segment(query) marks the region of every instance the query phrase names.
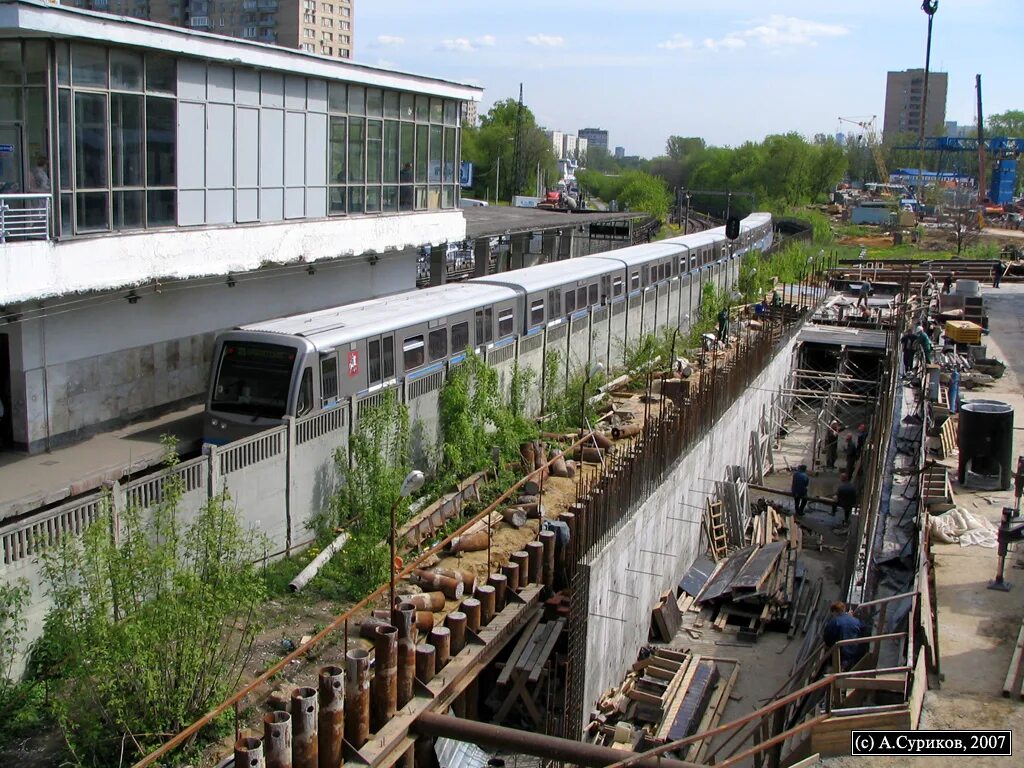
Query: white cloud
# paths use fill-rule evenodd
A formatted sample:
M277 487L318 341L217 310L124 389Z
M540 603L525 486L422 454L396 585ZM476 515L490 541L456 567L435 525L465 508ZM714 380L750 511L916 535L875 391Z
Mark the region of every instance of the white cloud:
M376 43L381 46L390 46L395 47L403 45L405 43L405 39L399 36L387 35L379 35L376 39Z
M496 43L496 38L492 35L484 35L475 39L475 43L480 47L493 47Z
M670 50L681 49L689 49L693 47L693 41L690 39L679 33L674 33L670 39L657 44L657 47Z
M703 46L710 50L733 50L745 47L748 42L759 44L764 47L778 50L806 46L817 46L819 39L839 37L848 34L849 30L843 26L772 14L766 22L757 24L717 39L708 38L703 41Z
M561 36L556 35L536 34L526 38L528 43L535 46L555 48L565 46L565 39Z
M472 40L464 37L446 39L442 40L439 47L444 50L466 53L471 53L483 47L493 47L496 43L496 38L492 35L483 35Z

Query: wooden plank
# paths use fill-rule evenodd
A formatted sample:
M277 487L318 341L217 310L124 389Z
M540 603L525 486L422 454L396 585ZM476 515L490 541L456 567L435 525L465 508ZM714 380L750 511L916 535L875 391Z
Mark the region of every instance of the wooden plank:
M549 634L548 638L540 653L532 671L530 672L529 679L530 683L536 683L539 679L544 667L554 648L562 632L565 623L565 619L559 619Z
M869 690L888 691L902 693L906 692L907 678L906 672L887 675L841 678L837 681L837 685L840 689L851 690Z
M759 591L774 573L779 559L783 553L786 546L784 542L772 542L757 549L753 555L735 577L730 586L730 591L744 590Z
M1024 621L1022 621L1003 687L1003 697L1010 697L1017 694L1021 687L1022 667L1021 661L1024 654Z
M696 672L699 663L701 659L700 655L694 655L673 689L666 692L665 707L661 723L655 737L658 741L666 739L674 721L676 715L681 707L684 700L686 691Z
M716 565L713 561L706 557L700 556L693 563L686 572L680 581L677 588L679 592L684 592L695 597L708 581L716 569Z
M927 672L923 649L918 654L913 675L913 680L908 705L910 712L911 728L915 730L919 728L924 696L928 688Z
M667 733L667 738L672 741L687 737L696 731L697 726L705 711L713 689L719 675L716 664L709 660L703 660L697 665L693 676L682 697L683 704L678 710Z
M910 728L910 716L907 710L875 714L855 715L829 718L813 727L811 734L811 751L819 753L823 758L850 754L850 731L855 730L905 730Z
M530 642L524 651L516 665L517 670L523 672L528 672L533 669L533 665L552 628L553 624L541 624L535 630Z
M532 636L535 628L539 623L542 617L542 613L538 612L527 624L520 635L519 639L497 680L497 685L503 685L507 684L516 663Z
M717 727L736 682L739 672L740 664L736 661L728 678L721 676L704 715L695 733L704 733ZM685 759L686 761L701 764L710 744L708 740L701 740L689 745Z
M626 696L631 700L643 703L655 705L659 707L662 705L662 697L633 688L626 693Z
M681 664L688 662L691 658L691 654L670 648L660 647L655 649L653 655L657 658L676 662Z
M738 550L727 558L723 567L719 569L706 586L698 598L698 602L706 602L720 597L729 589L734 578L743 568L748 560L756 552L755 548L749 546Z

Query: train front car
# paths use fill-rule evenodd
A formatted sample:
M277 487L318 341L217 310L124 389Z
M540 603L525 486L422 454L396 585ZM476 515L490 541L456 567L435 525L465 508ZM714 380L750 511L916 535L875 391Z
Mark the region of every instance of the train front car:
M297 337L241 330L222 333L216 341L205 411L203 434L205 443L222 445L282 424L285 416L301 415L312 407L312 381L307 382L309 367L302 363L313 348L306 340Z

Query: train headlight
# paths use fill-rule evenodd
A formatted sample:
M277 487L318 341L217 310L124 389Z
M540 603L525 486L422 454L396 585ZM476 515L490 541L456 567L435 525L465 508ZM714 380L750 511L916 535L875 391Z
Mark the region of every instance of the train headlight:
M227 427L227 422L223 420L219 422L219 426L221 430L225 430Z
M211 420L211 426L214 428L220 427L221 423L218 419L214 418L212 419Z

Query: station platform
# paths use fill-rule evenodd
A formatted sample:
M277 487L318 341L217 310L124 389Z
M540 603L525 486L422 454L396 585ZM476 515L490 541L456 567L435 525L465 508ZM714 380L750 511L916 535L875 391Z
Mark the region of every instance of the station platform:
M177 438L179 452L184 455L198 451L201 446L203 404L197 404L187 408L166 413L159 417L134 423L109 432L97 434L80 443L35 455L5 451L0 453L0 523L81 494L93 491L107 483L130 476L160 463L165 455L160 436L170 434Z

